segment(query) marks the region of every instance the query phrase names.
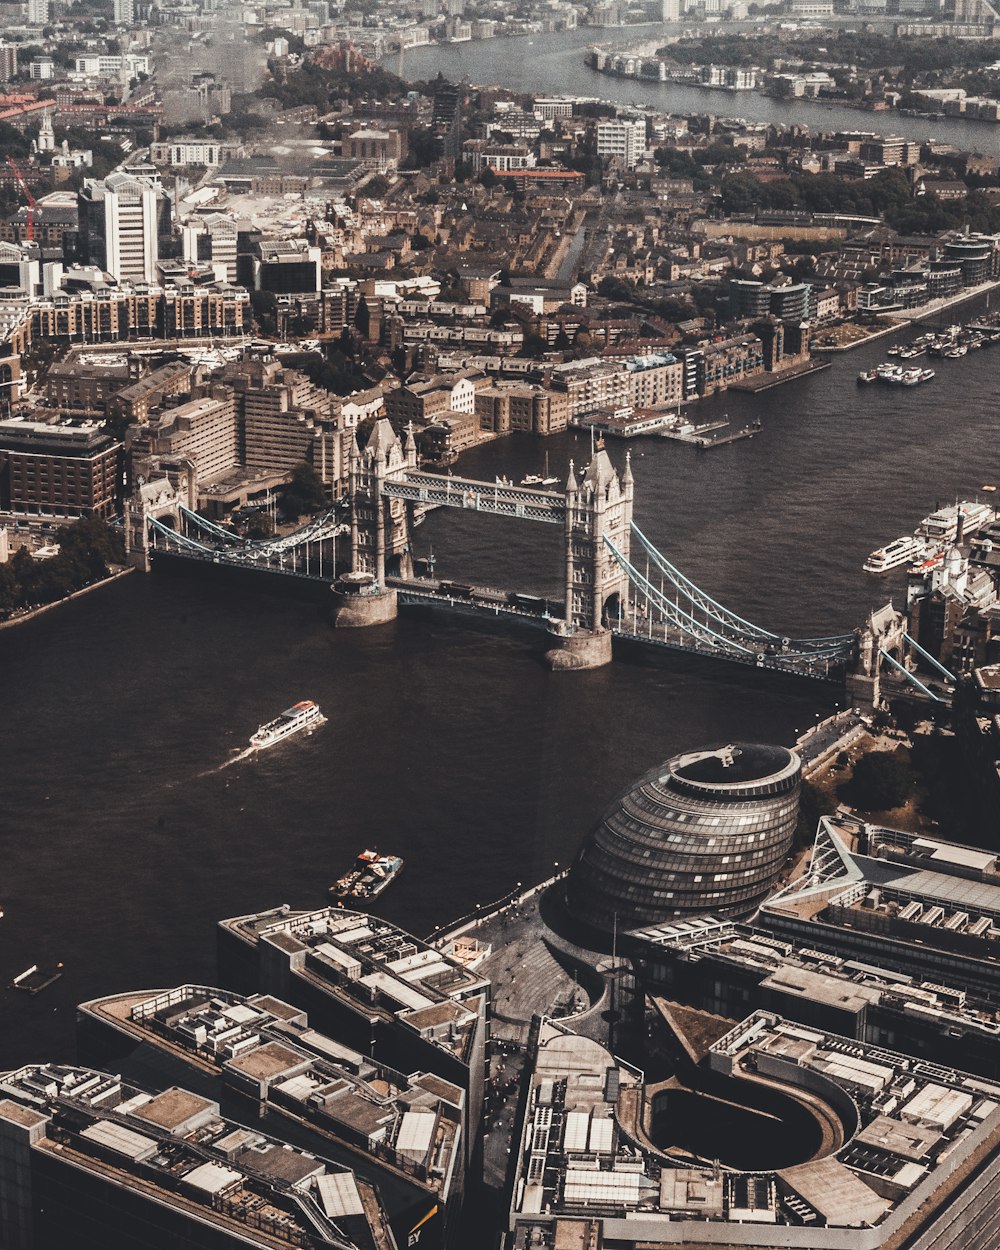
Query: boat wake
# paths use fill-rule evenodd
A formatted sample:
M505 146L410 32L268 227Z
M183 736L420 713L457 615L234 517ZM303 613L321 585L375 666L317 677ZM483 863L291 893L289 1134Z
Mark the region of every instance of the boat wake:
M220 773L229 767L257 754L257 748L253 747L248 747L241 750L222 763L199 774L199 778L211 776Z
M232 766L259 754L263 751L269 749L267 746L255 746L251 745L237 751L222 763L199 774L198 778L202 778L218 774ZM312 721L306 732L306 736L310 736L314 731L327 723L327 717L320 715Z

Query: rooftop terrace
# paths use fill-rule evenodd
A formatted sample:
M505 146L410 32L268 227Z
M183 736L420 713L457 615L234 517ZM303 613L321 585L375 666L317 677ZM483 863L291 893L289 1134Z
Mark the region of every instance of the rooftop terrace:
M253 943L268 943L285 954L294 971L318 983L329 994L354 1000L366 1012L387 1015L465 1060L477 1017L476 1005L466 1006L462 1000L489 996L489 981L464 964L374 915L329 907L311 912L293 912L284 908L221 922L224 928Z
M54 1153L62 1161L126 1186L204 1221L239 1230L251 1245L275 1247L336 1247L340 1250L390 1250L393 1244L374 1190L354 1175L266 1135L222 1118L218 1104L178 1087L154 1095L124 1083L118 1076L82 1068L54 1065L30 1065L0 1076L0 1118L25 1129L32 1149Z
M280 1114L289 1113L310 1122L314 1128L406 1175L441 1197L447 1197L461 1135L464 1092L440 1078L420 1073L401 1075L309 1027L306 1013L268 995L243 996L213 987L185 985L170 990L115 996L82 1004L81 1011L114 1023L122 1032L183 1056L194 1065L218 1073L227 1084ZM422 1128L419 1150L413 1144L414 1127Z

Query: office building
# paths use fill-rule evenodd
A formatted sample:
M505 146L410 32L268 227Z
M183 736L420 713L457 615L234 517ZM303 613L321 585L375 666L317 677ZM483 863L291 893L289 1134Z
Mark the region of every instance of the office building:
M213 482L240 465L242 442L235 398L228 388L216 386L211 394L166 407L152 417L147 425L131 428L126 435L132 472L148 476L149 457L162 456L189 461L199 482Z
M319 1030L401 1072L428 1071L463 1089L466 1100L466 1148L468 1157L478 1132L484 1092L485 1049L489 1028L490 980L379 917L330 907L306 913L285 908L226 920L219 924L219 970L224 983L244 993L273 993L305 1008Z
M728 1250L994 1250L1000 1222L1000 1085L951 1068L917 1064L911 1057L758 1011L731 1028L709 1017L685 1034L667 1004L658 1004L648 1027L655 1034L685 1036L692 1062L678 1067L671 1081L648 1084L642 1071L617 1058L599 1042L573 1033L557 1021L536 1018L531 1037L521 1115L516 1130L506 1250L540 1247L605 1247L626 1250L716 1246Z
M116 513L121 445L95 421L73 426L67 423L33 421L14 418L0 422L0 508L20 514L73 519L93 515L108 519Z
M103 269L118 281L154 283L157 277L156 267L159 254L159 237L169 225L169 202L156 179L144 174L134 174L118 170L102 181L87 179L79 195L80 238L84 260Z
M797 821L801 765L798 755L782 747L740 743L678 755L644 775L617 798L582 845L565 885L568 910L581 924L608 933L710 912L734 918L751 915L769 893L790 851Z
M464 1182L463 1092L437 1076L425 1073L399 1074L310 1027L306 1012L265 994L246 997L219 988L185 985L169 990L115 995L81 1004L77 1013L79 1053L89 1065L112 1066L127 1078L152 1070L181 1086L211 1078L207 1091L227 1115L253 1122L261 1120L282 1139L350 1169L375 1189L400 1247L416 1244L426 1250L454 1245Z
M766 900L753 923L785 942L868 963L947 986L961 986L974 996L1000 1002L1000 875L996 853L841 818L822 817L817 830L809 872Z
M836 1032L866 1044L899 1049L937 1065L960 1066L992 1079L1000 1078L1000 1014L995 1003L972 995L962 985L946 985L922 979L918 973L893 971L870 962L793 945L756 926L709 917L648 927L622 937L621 947L628 950L644 992L735 1020L752 1009L771 1011L807 1025Z
M299 1250L396 1250L375 1190L353 1172L223 1116L217 1102L177 1085L154 1092L123 1082L119 1076L78 1066L29 1065L0 1076L0 1242L6 1250L158 1250Z

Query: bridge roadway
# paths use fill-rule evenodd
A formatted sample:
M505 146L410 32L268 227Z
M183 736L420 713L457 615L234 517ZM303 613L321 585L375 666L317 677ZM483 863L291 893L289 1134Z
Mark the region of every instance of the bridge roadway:
M764 650L750 653L698 640L662 621L654 620L652 615L637 613L633 610L623 615L622 620L609 622L609 627L616 638L699 656L836 684L842 684L845 664L842 658L830 659Z
M498 589L430 579L386 577L386 584L396 590L401 606L434 606L466 615L510 620L545 628L564 617L565 605L560 601ZM745 653L701 642L663 622L631 611L609 626L616 639L673 651L836 684L843 681L844 661L768 652ZM330 571L321 574L314 563L311 567L284 554L267 562L235 558L227 550L201 552L191 549L153 548L151 559L188 560L201 565L220 565L250 573L268 574L270 578L333 586Z
M547 628L554 618L562 618L565 605L560 601L489 587L471 586L459 583L433 581L429 579L386 577L386 585L396 589L399 603L404 606L437 606L467 614L517 620Z
M566 514L565 496L561 493L520 486L497 479L493 483L418 471L409 471L403 479L385 481L382 492L386 496L429 505L459 508L495 515L512 517L564 526Z

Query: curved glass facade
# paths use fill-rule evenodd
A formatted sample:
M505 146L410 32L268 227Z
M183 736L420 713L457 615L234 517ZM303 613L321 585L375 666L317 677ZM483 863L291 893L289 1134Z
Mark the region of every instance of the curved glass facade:
M590 927L610 933L616 924L619 931L707 913L736 918L750 915L767 896L791 848L798 815L801 764L797 755L785 748L752 744L734 744L675 756L634 783L609 808L583 844L567 879L566 902L572 916Z

